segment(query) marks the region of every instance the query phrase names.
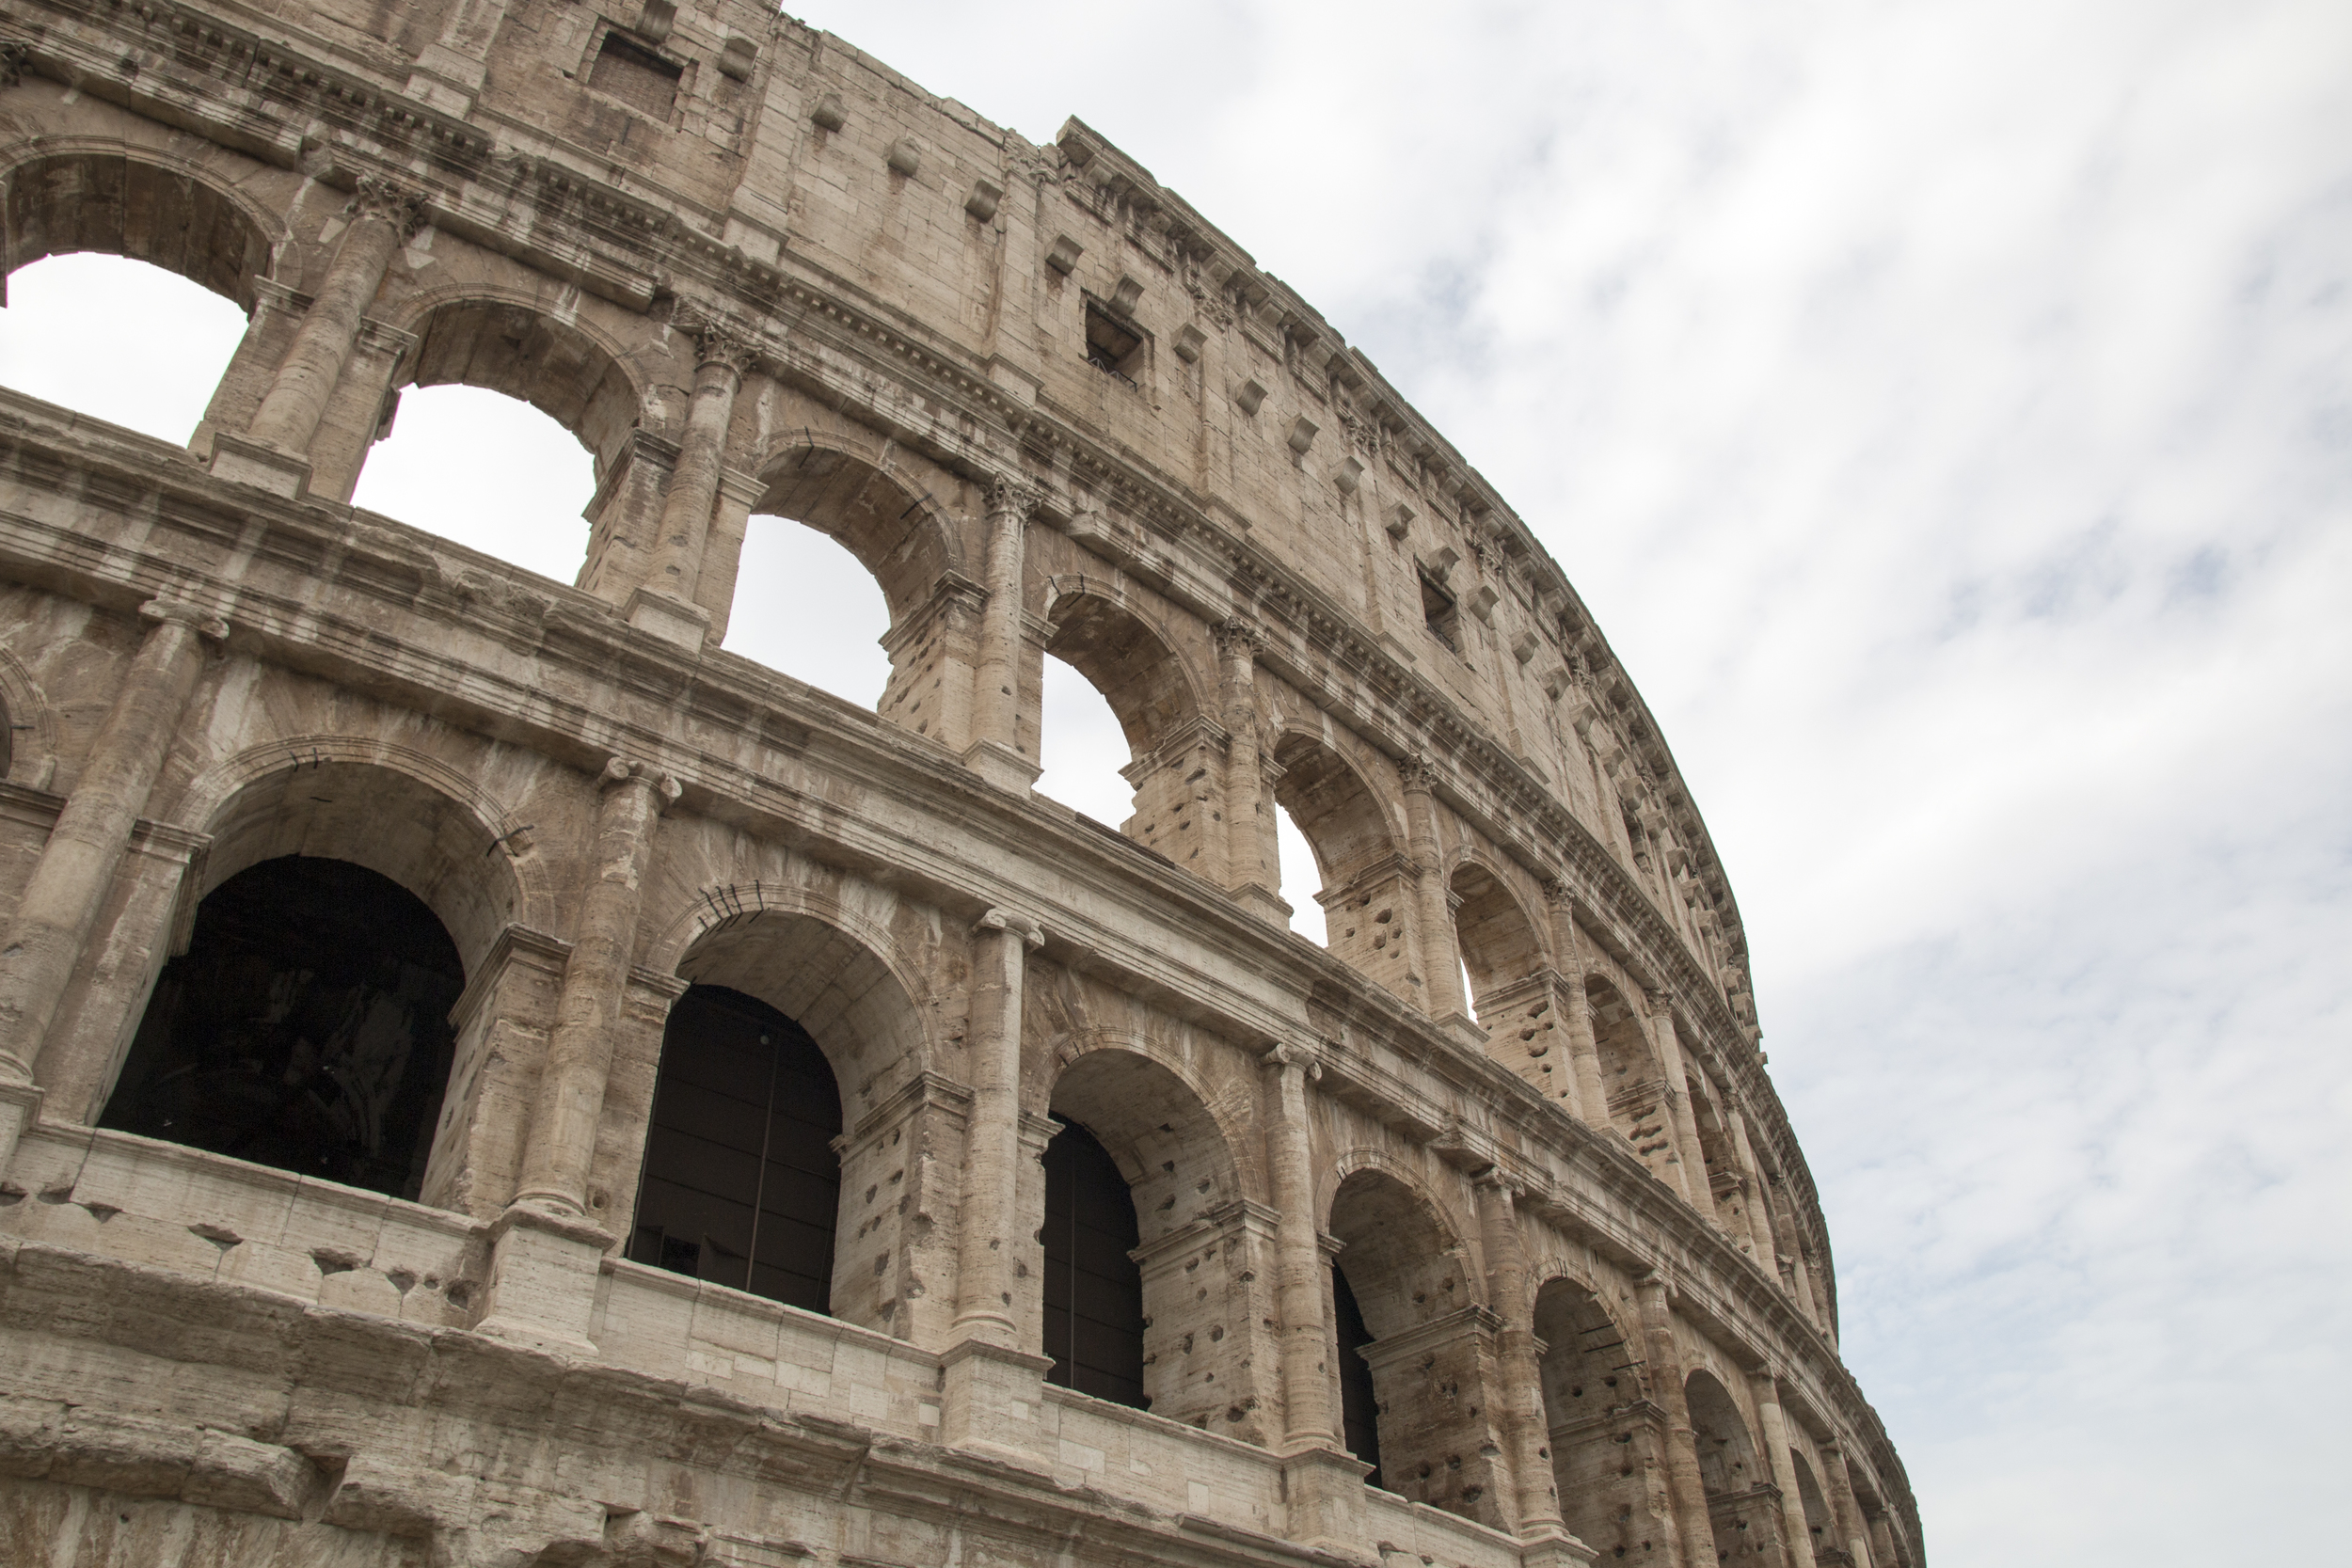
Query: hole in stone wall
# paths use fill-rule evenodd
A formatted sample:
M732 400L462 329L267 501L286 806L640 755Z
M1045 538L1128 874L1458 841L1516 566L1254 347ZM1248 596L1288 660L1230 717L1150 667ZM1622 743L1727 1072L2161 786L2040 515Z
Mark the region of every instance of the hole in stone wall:
M1419 576L1422 600L1427 629L1449 649L1458 651L1458 610L1454 595L1429 572L1422 570Z
M616 31L607 31L590 72L589 86L664 122L671 116L684 68Z
M1128 1254L1139 1244L1139 1230L1130 1188L1112 1157L1085 1127L1057 1116L1059 1129L1044 1153L1045 1192L1043 1308L1044 1350L1054 1360L1047 1382L1136 1408L1149 1408L1143 1386L1143 1333L1141 1272Z
M247 317L236 303L175 273L141 261L84 252L30 262L7 278L6 309L0 311L0 385L167 442L184 443L195 430L245 332Z
M262 862L221 883L199 904L189 951L164 966L101 1124L413 1200L420 1189L454 1043L447 1015L465 987L465 969L446 929L423 902L385 876L342 861L295 855Z
M1137 332L1121 324L1103 309L1090 302L1086 307L1087 362L1132 386L1140 379L1143 340Z
M696 984L674 1006L666 1028L628 1255L632 1259L820 1313L830 1309L841 1164L832 1144L843 1128L835 1078L819 1047L796 1022L756 998L722 987Z

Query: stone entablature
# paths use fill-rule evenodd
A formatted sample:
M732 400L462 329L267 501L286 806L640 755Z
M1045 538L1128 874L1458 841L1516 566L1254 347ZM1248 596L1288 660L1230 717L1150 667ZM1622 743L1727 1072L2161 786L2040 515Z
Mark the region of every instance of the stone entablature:
M352 10L16 4L0 12L13 72L0 130L12 267L56 249L113 249L179 270L245 304L253 324L188 451L0 393L0 695L14 729L0 801L0 914L51 967L0 973L1 1230L18 1239L10 1290L53 1292L61 1277L225 1315L220 1338L163 1350L71 1315L25 1319L26 1403L8 1412L30 1510L87 1510L90 1489L176 1500L193 1528L298 1554L289 1519L479 1560L936 1561L858 1535L980 1490L1023 1516L996 1550L1083 1537L1106 1560L1146 1539L1207 1561L1397 1550L1459 1563L1566 1561L1626 1545L1690 1562L1718 1513L1798 1564L1811 1548L1922 1560L1901 1465L1836 1354L1832 1261L1807 1173L1757 1053L1735 905L1641 703L1533 536L1318 317L1084 125L1038 150L756 6L654 6L625 24L558 0ZM280 854L342 856L415 890L454 941L467 978L419 1205L96 1130L159 973L211 888ZM842 1085L841 1219L829 1320L624 1261L669 1006L692 983L760 990L809 1028ZM301 1332L485 1370L516 1403L478 1429L493 1448L602 1376L733 1427L665 1499L614 1480L592 1498L496 1465L451 1480L458 1449L404 1448L396 1418L324 1436L302 1402L358 1397L324 1353L268 1420L215 1400L281 1297L304 1302ZM587 562L569 589L342 504L403 386L461 380L532 400L597 456ZM1049 1109L1081 1117L1113 1149L1136 1200L1152 1415L1041 1386L1035 1238ZM745 527L764 514L819 527L873 570L891 610L891 686L869 714L720 651ZM1120 839L1033 795L1042 657L1079 667L1127 727L1137 806ZM1396 1424L1380 1492L1337 1445L1332 1258L1359 1272L1375 1382ZM1554 1486L1546 1432L1599 1433L1642 1458L1618 1542ZM1282 930L1269 801L1290 809L1324 862L1328 952ZM202 1399L70 1407L82 1378L187 1380ZM832 1465L893 1466L904 1491L836 1507L818 1478ZM783 1411L828 1458L742 1459ZM1602 1422L1548 1419L1581 1374L1614 1389ZM1087 362L1089 309L1135 342L1118 368ZM498 1540L482 1522L497 1487L533 1498ZM1765 1449L1717 1476L1692 1433ZM382 1397L437 1420L431 1377Z

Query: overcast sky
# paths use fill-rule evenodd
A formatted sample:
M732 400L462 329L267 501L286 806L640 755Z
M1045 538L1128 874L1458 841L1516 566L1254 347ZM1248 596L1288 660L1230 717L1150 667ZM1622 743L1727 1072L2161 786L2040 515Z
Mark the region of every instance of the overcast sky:
M2054 1568L2339 1559L2352 1288L2352 6L2308 2L1648 0L1643 5L1199 6L1180 27L1168 8L838 5L808 15L914 79L1042 142L1077 114L1302 292L1483 469L1564 564L1662 722L1740 895L1772 1070L1822 1188L1841 1279L1846 1353L1908 1462L1937 1568ZM585 455L535 415L506 427L455 391L410 396L359 499L569 577L580 559ZM136 292L87 262L22 272L0 326L0 379L182 438L239 326L170 296L159 309L190 363L177 407ZM869 702L880 690L880 597L772 525L756 534L747 593L774 605L846 604L842 617L758 615L730 645ZM1054 706L1055 793L1110 821L1123 815L1115 725L1076 699Z

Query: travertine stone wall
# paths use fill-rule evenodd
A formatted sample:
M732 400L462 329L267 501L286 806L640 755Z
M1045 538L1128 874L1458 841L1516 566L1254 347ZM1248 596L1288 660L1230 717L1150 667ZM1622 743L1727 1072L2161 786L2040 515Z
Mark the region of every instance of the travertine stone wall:
M1560 570L1505 503L1314 310L1083 122L1039 148L750 0L444 0L409 7L332 0L0 0L0 189L7 267L77 249L144 259L237 301L251 325L184 450L0 392L0 1231L1 1555L66 1562L794 1563L1423 1561L1452 1564L1924 1562L1899 1459L1836 1354L1833 1261L1808 1172L1764 1068L1736 902L1655 723ZM355 862L423 900L465 964L453 1062L413 1204L98 1127L159 973L223 880L288 853ZM624 1261L668 1007L694 982L752 993L809 1031L842 1090L841 1197L829 1318ZM405 388L451 382L529 400L595 455L578 580L561 585L346 504ZM1056 1114L1087 1125L1127 1178L1140 1226L1148 1413L1043 1386L1040 1165ZM722 651L735 581L748 530L798 524L840 541L882 587L893 676L872 714ZM1032 794L1047 655L1096 685L1126 732L1136 811L1113 832ZM1385 1490L1342 1447L1331 1269L1364 1310ZM1329 948L1289 934L1273 827L1285 808L1313 846Z

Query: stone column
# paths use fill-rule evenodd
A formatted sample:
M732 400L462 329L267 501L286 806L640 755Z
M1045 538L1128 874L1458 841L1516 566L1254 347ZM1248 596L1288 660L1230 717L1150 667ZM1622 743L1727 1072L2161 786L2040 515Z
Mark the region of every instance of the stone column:
M1823 1479L1836 1531L1852 1558L1855 1568L1873 1568L1873 1558L1867 1526L1852 1488L1847 1459L1838 1444L1823 1444L1820 1449L1827 1473Z
M129 666L74 789L55 821L22 895L0 954L0 1084L29 1085L60 1001L103 906L201 670L204 640L226 637L226 623L193 607L158 598L141 607L140 615L153 624Z
M1026 951L1042 944L1043 933L1033 922L1000 908L985 913L975 931L974 988L967 1033L974 1075L972 1111L966 1141L954 1337L1009 1350L1028 1350L1018 1342L1018 1320L1011 1298L1014 1257L1021 1243L1019 1203L1022 1019Z
M1409 853L1419 868L1415 883L1417 923L1421 928L1421 954L1429 1014L1434 1020L1469 1019L1468 999L1464 994L1459 947L1437 832L1433 788L1436 769L1426 757L1415 752L1399 763L1406 812Z
M421 225L422 198L380 179L364 178L344 212L349 224L339 240L326 277L247 431L251 441L297 456L306 451L360 330L363 316L382 282L394 251Z
M1228 736L1224 777L1224 805L1227 885L1252 911L1279 926L1287 927L1289 910L1279 895L1279 877L1269 851L1275 840L1267 822L1274 809L1263 784L1255 688L1255 660L1264 644L1263 634L1254 625L1236 616L1214 627L1219 657L1220 721Z
M1689 1412L1682 1368L1673 1335L1666 1280L1653 1271L1636 1279L1653 1397L1666 1416L1668 1481L1686 1568L1703 1568L1719 1560L1698 1464L1695 1432Z
M1607 1086L1601 1073L1586 987L1586 967L1581 935L1577 929L1572 900L1565 882L1555 879L1546 884L1545 893L1551 918L1564 1009L1577 1114L1590 1126L1601 1132L1613 1132L1614 1124L1609 1108Z
M1724 1108L1748 1196L1744 1206L1747 1235L1756 1259L1770 1276L1778 1277L1773 1260L1775 1250L1771 1221L1765 1206L1765 1180L1747 1131L1745 1115L1734 1104Z
M565 1217L582 1217L617 1023L628 983L644 878L660 815L680 793L676 780L618 756L609 759L601 775L592 877L582 897L535 1099L522 1174L513 1203Z
M1688 1202L1711 1222L1715 1213L1702 1150L1690 1101L1686 1069L1674 1024L1671 994L1660 989L1646 993L1653 1037L1664 1083L1669 1120L1677 1152L1678 1183Z
M696 334L697 366L693 392L644 580L629 597L629 624L689 648L700 649L711 617L693 600L701 580L704 551L724 468L725 449L737 394L754 356L751 346L719 326L706 325Z
M1022 752L1018 745L1023 657L1025 529L1041 497L1032 487L1003 476L992 484L983 606L973 705L973 741L963 753L966 764L1003 787L1025 791L1035 781L1040 766Z
M1784 1534L1788 1540L1788 1557L1792 1568L1817 1568L1783 1412L1778 1400L1776 1376L1769 1367L1750 1373L1751 1389L1756 1403L1768 1462L1768 1473L1780 1493Z
M1284 1043L1264 1058L1274 1091L1265 1127L1271 1195L1277 1211L1278 1308L1280 1318L1280 1367L1284 1395L1284 1450L1332 1446L1337 1436L1326 1349L1330 1335L1324 1306L1330 1296L1319 1238L1306 1083L1321 1072L1311 1047Z
M1515 1506L1512 1522L1522 1537L1545 1535L1565 1530L1551 1464L1547 1456L1548 1428L1541 1406L1540 1343L1534 1334L1524 1246L1511 1189L1491 1170L1478 1178L1475 1184L1486 1262L1488 1307L1502 1320L1497 1340L1502 1433L1514 1481Z

